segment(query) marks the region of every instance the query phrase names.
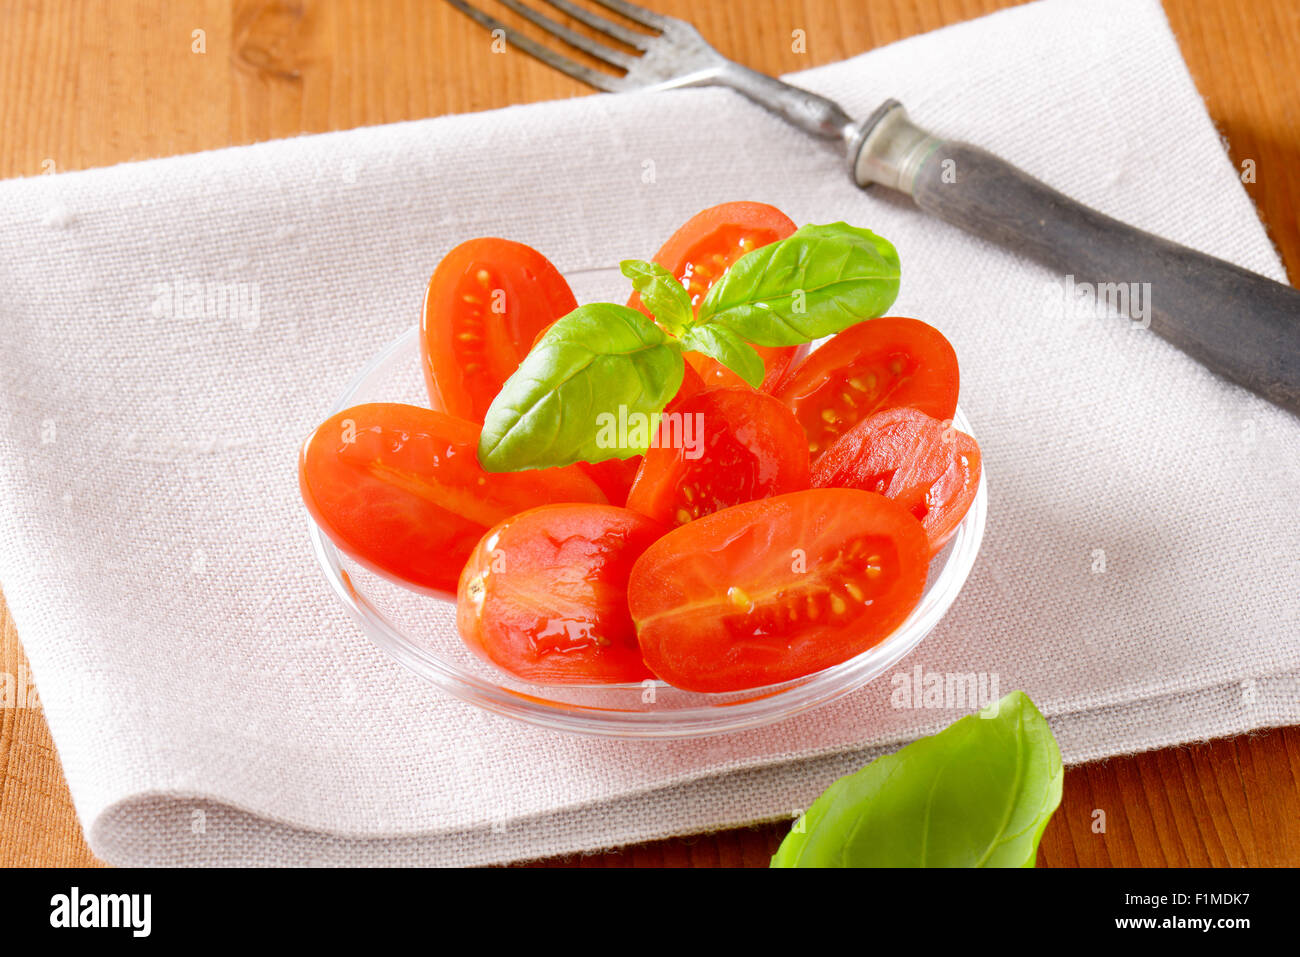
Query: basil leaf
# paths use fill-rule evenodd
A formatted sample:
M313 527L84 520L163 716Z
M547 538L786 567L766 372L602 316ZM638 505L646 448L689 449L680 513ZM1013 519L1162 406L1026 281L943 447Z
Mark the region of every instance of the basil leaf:
M680 345L640 311L608 303L585 304L557 321L535 345L489 407L481 433L477 458L487 472L516 471L628 457L646 452L653 430L653 418L679 390L685 368ZM606 415L623 424L623 433L611 427ZM624 434L633 437L630 444L609 440Z
M620 271L631 280L642 302L660 324L672 333L677 334L694 319L694 312L689 295L684 287L668 270L656 263L637 260L626 260L620 263Z
M765 376L765 367L762 358L755 349L726 327L706 324L688 327L681 335L681 342L684 349L704 354L714 359L738 375L754 388L759 388Z
M1061 800L1063 771L1060 752L1048 724L1027 696L1016 690L979 713L962 718L940 733L917 741L835 782L816 800L772 858L772 867L910 866L915 867L1032 867L1043 830Z
M784 240L756 249L735 262L707 294L699 310L697 322L724 325L749 342L764 346L798 345L837 333L859 322L879 316L894 302L899 288L900 264L896 250L888 241L869 231L839 223L804 226Z

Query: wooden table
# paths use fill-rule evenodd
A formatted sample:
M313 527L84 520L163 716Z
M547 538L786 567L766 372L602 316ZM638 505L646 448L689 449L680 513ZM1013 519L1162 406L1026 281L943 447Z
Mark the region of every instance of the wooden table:
M0 178L70 170L275 138L585 94L587 89L521 55L486 56L486 36L439 0L194 0L8 0L0 5ZM1039 862L1050 865L1300 865L1300 727L1075 767L1066 774L1064 802L1044 837ZM1182 51L1235 162L1254 160L1257 178L1248 188L1285 259L1293 284L1300 280L1300 75L1300 4L1293 0L1164 0ZM643 0L662 12L691 18L721 52L770 74L810 67L1009 5L1003 0ZM0 865L84 865L97 863L84 842L43 714L32 707L0 709ZM786 827L769 826L664 842L571 861L587 865L765 865ZM0 603L0 670L20 679L28 670L13 622ZM1107 833L1092 833L1093 809L1107 811ZM805 31L806 51L793 49L793 30Z

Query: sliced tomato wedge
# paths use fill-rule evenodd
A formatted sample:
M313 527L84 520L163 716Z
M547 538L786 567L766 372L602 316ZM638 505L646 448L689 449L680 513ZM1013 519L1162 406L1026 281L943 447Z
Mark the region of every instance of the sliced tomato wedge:
M889 636L904 621L923 593L929 556L925 532L905 508L877 494L853 489L814 489L735 506L673 530L650 546L634 565L629 582L629 605L645 662L660 679L689 691L726 692L764 686L801 677L852 658Z
M784 213L770 205L753 202L729 202L712 207L697 214L676 231L654 256L654 261L672 273L686 288L696 310L711 287L730 266L745 253L788 237L798 228ZM807 353L807 345L786 347L755 347L763 359L766 371L761 391L771 392L800 358ZM690 352L686 359L701 376L706 388L747 387L743 379L709 357ZM634 293L627 304L649 314L642 304L639 295Z
M523 512L495 526L479 542L460 576L457 621L462 638L474 652L519 678L545 684L583 684L638 682L652 677L641 657L626 599L627 581L634 562L665 528L635 512L611 506L549 505Z
M566 280L544 256L524 244L496 238L479 238L458 245L440 262L428 285L421 322L420 348L422 365L432 408L481 424L490 405L507 378L515 371L539 334L554 321L578 306Z
M676 405L664 415L655 445L646 453L626 502L629 507L667 525L680 525L733 505L808 487L808 456L803 432L787 408L771 396L746 388L707 390Z
M794 369L774 393L791 408L805 431L813 462L839 437L864 418L887 408L912 407L941 420L950 419L955 411L959 386L958 362L952 346L938 330L918 320L904 317L883 317L859 323L831 338Z
M920 521L929 538L931 555L937 553L956 530L978 492L981 462L979 447L972 437L951 427L951 420L941 421L909 407L883 411L863 420L835 442L817 462L812 473L812 484L817 487L847 487L877 492L899 503Z
M373 571L416 589L454 599L461 568L486 530L507 517L540 504L564 502L606 503L605 497L587 476L574 467L507 473L487 473L476 461L480 426L434 411L404 404L374 403L349 408L328 419L304 442L299 463L300 490L309 513L329 538L342 550Z

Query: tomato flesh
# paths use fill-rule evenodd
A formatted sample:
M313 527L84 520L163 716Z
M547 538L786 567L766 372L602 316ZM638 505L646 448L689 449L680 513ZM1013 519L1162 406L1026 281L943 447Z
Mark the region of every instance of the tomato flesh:
M929 554L925 531L903 507L877 494L853 489L812 489L736 506L675 529L651 545L634 565L629 582L629 605L645 662L660 679L689 691L726 692L764 686L805 676L853 657L889 636L918 603L925 585Z
M437 412L404 404L374 403L349 408L329 418L304 442L299 461L300 492L313 519L340 549L371 570L406 585L445 598L454 598L461 568L485 531L510 515L544 503L569 502L605 503L605 497L588 477L573 467L509 473L488 473L477 464L478 425Z
M981 467L980 448L971 436L951 428L951 421L942 422L914 409L902 408L883 411L860 422L844 435L818 460L811 475L814 487L846 487L878 492L905 507L923 526L929 539L931 554L937 553L956 530L977 494Z
M695 215L676 231L654 256L654 261L672 273L685 287L696 311L711 287L735 261L748 252L790 236L798 228L784 213L770 205L752 202L730 202L711 207ZM807 351L807 346L756 347L764 362L766 372L761 390L770 393ZM703 380L706 388L726 388L747 387L743 379L711 358L691 352L686 359ZM639 294L633 293L628 305L649 314L641 302Z
M903 317L884 317L860 322L830 339L792 371L774 394L791 408L806 433L810 454L814 461L836 440L858 422L879 411L896 407L914 407L939 420L951 419L956 407L959 385L957 358L952 347L939 331L919 320Z
M747 389L707 390L676 405L664 418L656 445L647 451L627 499L627 506L667 525L680 525L733 505L808 487L808 456L802 431L787 408L771 396Z
M578 307L566 280L544 256L526 245L502 239L480 237L455 247L439 264L430 281L424 302L420 340L421 361L432 408L481 424L488 409L507 378L516 370L540 333L554 321Z
M634 562L665 529L640 514L612 506L548 505L519 514L494 527L481 540L466 564L459 583L457 623L463 640L480 656L522 679L547 684L640 682L652 676L642 660L626 598L627 581Z

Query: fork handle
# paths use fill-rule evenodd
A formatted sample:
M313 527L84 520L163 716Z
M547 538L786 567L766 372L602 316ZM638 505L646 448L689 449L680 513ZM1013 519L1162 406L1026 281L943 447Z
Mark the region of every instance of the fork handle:
M1300 290L1125 224L1069 198L1007 162L975 146L937 139L911 123L901 105L891 101L862 126L866 133L853 165L858 184L881 183L909 194L922 209L979 236L996 242L1058 270L1077 290L1084 282L1130 303L1129 290L1143 296L1146 306L1139 310L1151 329L1215 372L1300 415Z
M715 71L705 75L704 83L728 86L804 131L818 138L834 141L845 141L856 135L858 126L838 104L831 100L731 61L723 60Z

